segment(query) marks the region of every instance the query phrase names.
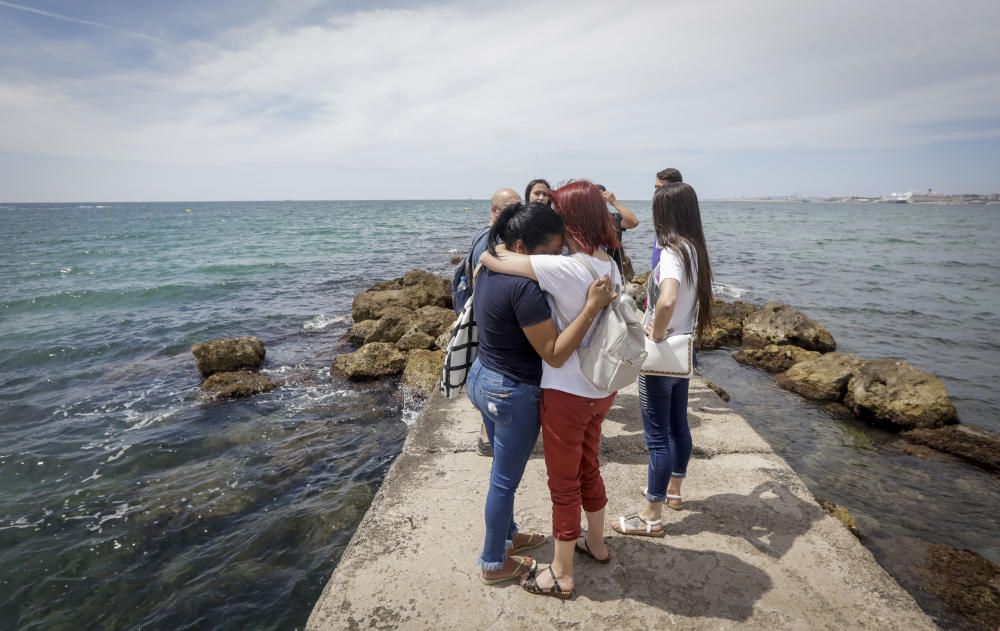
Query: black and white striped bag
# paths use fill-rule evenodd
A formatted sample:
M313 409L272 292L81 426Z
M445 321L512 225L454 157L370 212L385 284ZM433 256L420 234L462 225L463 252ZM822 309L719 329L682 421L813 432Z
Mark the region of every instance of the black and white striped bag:
M451 330L451 337L445 356L440 389L447 399L453 399L466 383L468 372L478 353L478 329L474 316L473 299L471 295Z

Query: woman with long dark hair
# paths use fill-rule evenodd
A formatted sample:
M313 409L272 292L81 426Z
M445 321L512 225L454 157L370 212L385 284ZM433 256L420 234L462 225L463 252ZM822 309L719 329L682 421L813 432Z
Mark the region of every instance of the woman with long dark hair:
M494 454L485 509L485 539L479 561L482 582L490 584L519 579L536 565L533 560L519 554L545 543L544 535L519 532L513 518L515 493L539 433L540 382L542 375L542 360L551 365L561 366L581 342L591 321L613 298L613 289L607 280L593 283L588 289L582 311L561 333L557 331L546 299L537 282L484 269L479 275L473 295L473 306L478 328L479 355L469 370L467 385L468 396L482 416ZM539 204L524 205L517 203L504 209L490 230L488 252L496 254L496 242L502 242L506 249L526 255L558 252L562 250L564 226L562 219L549 207Z
M553 563L543 571L532 570L521 583L531 593L566 598L572 597L574 588L573 561L577 550L602 563L610 560L610 553L604 541L604 519L607 500L598 458L602 422L617 394L599 389L583 374L578 357L573 352L561 366L545 361L542 373L541 419L548 483L553 504L553 535L556 540ZM591 182L576 181L551 192L555 207L565 223L565 243L571 256L504 254L483 256L482 263L491 270L533 278L546 293L561 327L568 327L570 317L591 319L585 306L588 287L596 277L607 277L616 287L621 285L621 275L606 250L619 246L601 191ZM580 527L581 506L586 516L588 530L584 534Z
M552 189L549 183L544 179L534 179L527 184L525 191L525 203L539 203L551 207L551 193Z
M693 188L686 183L667 183L657 189L654 195L652 211L657 242L662 249L660 260L648 279L647 336L657 343L677 334L702 334L710 322L712 299L712 271L705 241L697 196ZM683 508L681 491L692 449L692 442L687 416L689 379L641 374L638 385L645 438L649 455L645 507L636 514L621 517L614 528L622 534L663 537L662 510L664 504L675 511Z

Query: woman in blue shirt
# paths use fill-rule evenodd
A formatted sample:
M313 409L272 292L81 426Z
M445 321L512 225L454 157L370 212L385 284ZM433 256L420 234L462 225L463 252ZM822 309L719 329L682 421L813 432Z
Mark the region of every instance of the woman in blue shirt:
M580 344L592 321L612 299L614 289L609 279L603 277L591 286L585 308L561 334L556 328L544 293L534 280L497 273L484 268L478 276L473 301L478 330L479 353L469 372L467 388L469 398L482 415L494 452L494 456L485 510L486 535L479 563L482 581L490 584L519 579L536 565L532 558L517 554L542 545L546 537L537 533L519 533L513 518L514 496L539 433L540 384L543 358L550 365L561 366ZM488 239L490 252L495 255L497 242L502 242L509 250L526 254L557 254L562 250L564 225L560 215L543 204L516 204L506 208L494 224Z

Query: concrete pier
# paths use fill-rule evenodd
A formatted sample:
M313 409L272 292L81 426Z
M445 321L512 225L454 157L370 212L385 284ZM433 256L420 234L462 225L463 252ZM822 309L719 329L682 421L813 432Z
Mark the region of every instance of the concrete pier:
M695 448L684 489L686 507L681 511L664 510L667 536L661 539L626 537L607 529L613 561L603 566L577 554L575 599L564 602L527 594L515 582L496 587L482 586L475 563L483 540L483 512L491 459L477 456L474 447L481 419L465 398L453 401L435 396L421 415L309 618L307 629L318 631L341 629L655 629L668 625L682 629L823 629L920 630L937 628L903 589L875 561L870 553L838 522L823 512L797 475L746 422L696 378L691 384L690 419ZM637 393L634 386L621 392L605 422L602 445L602 470L609 498L608 521L641 508L647 463ZM540 444L529 462L514 508L521 530L551 533L551 508ZM544 564L552 558L552 542L529 553Z

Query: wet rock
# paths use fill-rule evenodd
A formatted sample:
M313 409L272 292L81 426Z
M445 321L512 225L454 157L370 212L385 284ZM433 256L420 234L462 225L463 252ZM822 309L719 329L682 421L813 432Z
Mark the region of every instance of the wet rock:
M416 310L409 324L408 332L416 331L430 336L435 339L444 333L449 332L456 318L455 312L451 310L435 306L426 306Z
M702 378L706 386L716 394L722 400L726 402L730 402L730 396L728 392L720 386L703 377Z
M1000 436L983 430L965 425L953 425L934 429L917 429L906 432L902 435L907 441L961 458L990 471L1000 473ZM918 451L912 450L913 455L921 455Z
M759 367L769 372L774 373L784 372L794 365L803 361L814 359L820 356L820 352L807 350L791 345L778 345L770 344L761 349L744 349L736 352L733 356L736 361L743 364Z
M858 527L856 520L849 510L832 502L821 499L816 500L823 510L838 520L859 540L863 538Z
M451 340L451 334L450 330L444 333L443 333L436 339L434 344L436 348L444 351L447 350L448 345Z
M353 324L345 336L348 342L356 346L360 346L364 344L366 339L373 333L378 323L378 320L364 320Z
M457 265L462 262L462 260L465 258L461 255L457 254L451 256L450 261L451 265Z
M837 347L834 338L824 326L809 318L796 309L786 304L775 302L768 302L759 310L747 316L743 323L742 340L744 345L753 348L761 348L769 344L790 344L809 350L824 352L834 351Z
M395 343L410 329L415 317L414 310L393 306L385 309L369 335L364 339L365 343L380 342Z
M418 331L411 331L400 338L396 343L396 347L402 351L408 351L421 349L425 350L430 349L435 346L435 339L429 335Z
M216 373L250 370L258 370L263 364L266 352L264 343L258 337L248 336L243 337L211 340L195 344L192 348L192 352L195 358L197 367L203 377L208 377Z
M271 391L277 386L269 377L255 372L245 371L215 373L202 382L202 398L210 400L243 398Z
M331 373L338 373L352 380L365 380L394 375L400 373L405 368L407 360L406 355L397 349L394 344L382 342L368 343L355 352L341 355L336 358L331 369Z
M928 548L925 562L921 569L926 587L935 593L949 606L966 618L975 628L991 631L1000 627L1000 566L969 550L961 550L942 544L931 544Z
M743 323L746 318L757 311L759 307L755 305L741 301L727 302L714 299L712 307L712 315L710 323L704 333L697 338L695 347L701 350L715 349L724 346L737 346L741 344L743 336Z
M838 401L843 399L849 380L867 361L859 357L840 353L829 353L810 360L799 362L784 372L776 375L776 382L781 387L794 392L806 398L819 401Z
M844 403L856 415L864 420L888 426L896 430L936 427L956 423L958 419L956 410L949 398L943 382L935 376L916 368L904 361L893 359L868 361L854 373L847 385Z
M437 389L440 382L444 361L444 353L440 351L420 350L414 350L409 354L402 380L404 385L412 388L425 395L429 395Z

